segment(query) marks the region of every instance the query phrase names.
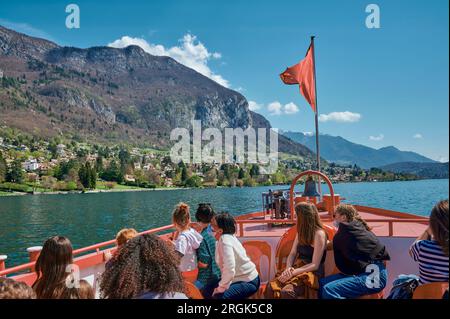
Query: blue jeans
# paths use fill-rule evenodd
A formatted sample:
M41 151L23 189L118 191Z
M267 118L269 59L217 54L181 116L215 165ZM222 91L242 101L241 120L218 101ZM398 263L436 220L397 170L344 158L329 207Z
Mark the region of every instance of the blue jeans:
M251 296L256 293L259 289L260 285L260 280L259 276L253 280L249 282L242 282L244 281L232 283L228 289L222 294L215 295L215 298L220 299L227 299L236 300L245 299Z
M319 292L319 298L324 299L350 299L359 297L364 295L368 295L380 292L385 288L387 281L387 271L383 263L377 263L373 265L379 267L379 279L373 271L363 273L356 275L352 275L336 274L320 279L319 283L320 287Z
M205 299L211 299L214 290L218 285L220 281L220 279L213 279L211 280L205 284L201 282L198 279L195 283L195 286L200 290L202 294Z

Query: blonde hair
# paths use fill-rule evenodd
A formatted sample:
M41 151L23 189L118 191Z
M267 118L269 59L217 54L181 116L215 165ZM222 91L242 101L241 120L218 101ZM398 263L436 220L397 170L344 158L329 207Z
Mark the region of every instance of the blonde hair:
M187 227L190 223L190 211L189 206L185 203L182 202L177 205L176 206L174 210L172 215L173 223L183 228Z
M335 208L335 213L337 213L346 217L348 222L352 222L352 221L356 220L362 223L366 229L370 231L371 229L368 225L366 221L360 216L358 212L352 205L346 204L340 204Z
M79 282L79 288L70 288L69 295L67 299L95 299L95 294L93 289L91 285L86 280L82 279Z
M138 233L135 229L131 228L126 228L119 231L116 236L116 239L118 246L122 246L123 245L129 240L137 236L138 234Z
M297 217L297 226L298 238L299 244L304 245L313 245L315 236L317 230L323 229L323 225L320 219L318 211L315 205L310 203L305 202L301 202L295 206L295 210Z

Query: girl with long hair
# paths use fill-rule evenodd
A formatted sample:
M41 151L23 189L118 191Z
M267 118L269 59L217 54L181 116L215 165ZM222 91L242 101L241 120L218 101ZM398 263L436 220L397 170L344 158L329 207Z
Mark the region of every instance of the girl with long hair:
M38 299L70 299L73 294L72 289L70 284L68 285L73 279L68 276L72 274L69 270L71 265L73 264L72 247L70 240L68 238L61 236L55 236L46 240L44 244L41 252L36 262L35 267L37 278L32 286L36 293Z
M327 236L320 219L318 211L315 205L310 203L302 202L295 207L295 211L297 216L297 233L291 251L287 258L286 269L278 276L276 280L271 282L269 286L271 290L279 290L281 287L280 297L285 299L308 298L312 298L317 297L318 284L318 280L324 276L324 266L326 255ZM303 276L307 274L311 276L308 286L305 286Z

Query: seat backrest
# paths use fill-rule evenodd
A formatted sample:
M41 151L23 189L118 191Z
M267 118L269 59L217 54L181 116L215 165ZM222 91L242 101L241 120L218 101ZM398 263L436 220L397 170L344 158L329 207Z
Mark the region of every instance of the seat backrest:
M203 295L202 294L198 288L192 283L188 281L185 280L184 282L186 295L189 299L204 299Z
M328 238L326 238L330 241L332 241L334 237L334 236L336 233L336 229L334 227L324 224L323 223L323 227L326 233Z
M415 290L413 295L413 299L442 299L443 296L445 292L449 287L449 283L447 282L433 282L435 283L431 283L418 286Z
M184 280L189 282L193 283L197 280L198 274L198 268L194 268L196 269L190 271L186 271L181 273Z
M271 261L272 256L271 247L268 243L264 241L250 240L251 241L246 241L242 244L245 249L248 256L252 261L255 265L260 276L262 278L261 269L261 257L266 256L268 260L268 276L270 276L270 268L272 260Z
M290 252L296 236L297 234L297 227L298 226L294 225L283 234L277 246L276 251L276 271L278 271L283 270L286 266L286 259Z

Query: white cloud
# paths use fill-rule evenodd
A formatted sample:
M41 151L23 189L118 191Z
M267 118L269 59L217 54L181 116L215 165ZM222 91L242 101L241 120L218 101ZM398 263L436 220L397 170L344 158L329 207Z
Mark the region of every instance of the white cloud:
M278 115L282 114L282 106L280 102L276 101L275 102L269 103L267 107L268 110L270 115Z
M298 112L299 110L298 106L292 102L290 102L284 106L284 110L285 114L294 114Z
M382 141L384 139L384 135L382 134L377 135L379 136L369 136L369 139L372 141Z
M449 158L447 157L440 157L438 160L439 162L444 163L449 162Z
M412 136L414 137L412 138L417 139L423 139L423 138L422 134L418 133Z
M322 122L328 122L330 121L342 123L350 123L357 122L362 118L361 114L347 111L343 112L332 112L328 114L320 114L319 117L319 121Z
M162 45L149 43L144 39L125 36L108 44L109 47L122 48L132 45L140 46L143 50L150 54L158 56L170 56L178 62L187 66L215 81L225 87L230 87L229 82L220 75L214 73L207 64L212 59L219 59L223 56L220 53L216 52L211 53L201 42L197 40L196 36L190 34L186 34L178 41L180 42L179 46L174 46L170 48L166 48Z
M286 114L288 115L297 113L299 110L298 106L292 102L289 103L284 105L277 101L268 104L267 107L268 112L269 110L269 115L279 115Z
M302 133L306 136L314 136L314 133L312 132L304 132Z
M258 102L252 101L248 101L249 109L252 111L256 111L261 109L262 107L262 105L257 103Z

